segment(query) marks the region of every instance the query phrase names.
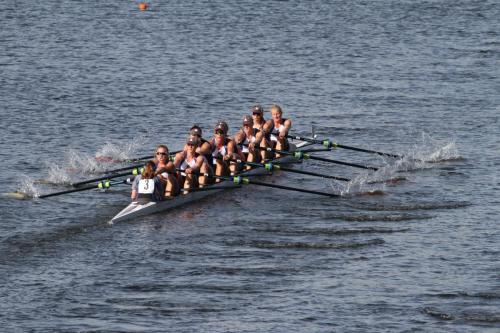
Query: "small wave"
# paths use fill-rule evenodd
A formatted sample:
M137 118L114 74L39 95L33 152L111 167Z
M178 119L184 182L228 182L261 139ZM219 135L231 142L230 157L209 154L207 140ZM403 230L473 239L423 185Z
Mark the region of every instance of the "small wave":
M472 204L468 202L444 202L442 203L420 203L401 205L397 205L397 204L389 206L380 204L371 206L367 205L359 208L367 210L376 211L401 211L424 210L428 210L451 209L455 209L467 207Z
M379 228L364 228L352 229L344 228L340 229L322 228L315 228L292 230L285 230L278 228L269 228L262 230L255 230L258 231L276 234L292 236L305 236L303 235L312 236L342 236L346 235L369 234L388 234L408 231L410 229L401 229Z
M265 249L350 249L364 247L369 246L380 245L385 243L385 241L381 239L374 239L363 242L357 242L335 243L313 242L280 242L264 241L242 242L238 242L228 243L228 245L235 246L248 246Z
M444 320L452 320L456 318L453 315L440 311L437 309L433 307L427 307L423 309L423 311L424 313L433 317L436 318Z
M481 312L477 310L475 311L464 311L461 313L452 314L450 313L444 312L434 307L427 307L423 309L424 313L435 318L443 320L457 320L477 322L494 323L500 322L500 314L498 313Z
M408 215L398 214L396 215L356 215L342 216L337 218L350 222L380 222L378 221L385 222L398 222L416 220L420 220L429 219L433 216L425 215Z
M500 299L500 293L492 292L480 292L476 293L460 292L453 292L451 293L441 293L431 296L434 296L447 299L454 298L477 298L482 299L493 300Z

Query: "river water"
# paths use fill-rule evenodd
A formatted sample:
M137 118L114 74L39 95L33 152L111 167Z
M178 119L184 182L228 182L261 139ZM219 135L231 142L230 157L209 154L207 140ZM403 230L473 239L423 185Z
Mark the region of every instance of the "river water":
M419 161L389 159L342 149L315 155L383 167L377 172L308 160L295 168L352 178L350 184L284 172L266 180L278 184L342 194L340 199L252 186L222 194L181 209L112 225L106 222L128 203L129 186L117 186L106 192L94 190L43 199L19 200L3 194L0 200L0 332L497 332L500 328L500 232L500 119L500 4L496 1L255 1L251 4L234 1L173 2L149 1L149 10L140 12L135 1L20 1L3 3L0 12L0 145L2 193L18 191L33 195L65 190L68 182L96 177L103 171L124 165L95 158L110 157L116 161L152 153L158 143L167 143L172 151L180 148L192 123L199 123L208 137L217 119L226 119L233 134L253 103L282 105L285 116L293 119L293 133L333 139L339 143L416 157Z

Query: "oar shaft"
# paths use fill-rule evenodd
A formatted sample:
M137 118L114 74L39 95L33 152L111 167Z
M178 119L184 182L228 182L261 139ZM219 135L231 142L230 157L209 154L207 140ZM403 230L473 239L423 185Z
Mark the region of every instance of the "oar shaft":
M313 156L309 154L305 154L301 151L300 153L302 157L296 157L299 158L317 160L331 163L349 166L359 168L372 170L376 171L379 168L352 163L341 161L315 156ZM270 152L275 153L286 155L296 155L296 153L294 152L279 150L273 149L271 148L255 147L256 149L265 150Z
M403 158L403 156L395 154L387 153L373 150L354 147L340 144L332 142L329 140L321 140L304 137L292 135L286 135L287 138L290 138L303 141L319 144L321 144L329 148L331 147L335 148L339 148L351 150L356 151L381 155L388 156L396 158Z
M155 158L150 155L146 155L146 156L139 157L127 160L130 162L142 161L143 160L151 159ZM178 150L169 153L169 156L175 156L175 154L176 154L182 151L183 150Z
M119 184L126 184L130 182L132 180L128 179L124 179L124 180L112 182L100 182L97 184L92 185L75 189L68 190L57 192L47 194L38 196L38 198L45 198L67 194L94 189L106 189L112 186Z
M137 164L121 168L111 170L107 170L102 173L112 173L119 172L123 171L130 170L141 167L145 166L144 165L144 163L140 163L142 164Z
M280 170L294 173L308 175L320 177L325 178L338 180L343 181L349 181L351 180L346 178L330 175L322 174L309 171L292 169L286 167L280 166Z
M270 169L294 173L314 176L319 177L344 181L350 181L350 179L335 176L331 175L317 173L309 171L294 169L285 167L278 164L270 163L264 163L250 162L238 160L233 161L238 163L242 163L246 165L265 168L270 171L273 171Z
M81 188L68 190L64 191L56 192L38 196L38 198L46 198L56 196L83 191L98 188L94 185L90 186L82 187Z
M310 159L327 162L336 164L349 166L359 168L367 169L376 171L379 168L352 163L335 160L321 157L315 156L309 156L308 158Z
M370 153L397 158L403 158L403 156L395 154L388 153L372 150L360 148L344 145L340 144L336 144L337 147L340 148L352 150L361 152Z
M133 171L129 171L127 172L111 175L105 176L88 180L83 181L75 183L72 184L73 187L79 187L79 186L95 182L105 180L107 180L124 176L132 175L133 173Z
M339 195L335 194L317 191L298 188L280 185L276 184L260 182L261 181L247 180L248 184L251 184L261 186L269 187L299 192L313 194L324 196L333 197L339 197Z

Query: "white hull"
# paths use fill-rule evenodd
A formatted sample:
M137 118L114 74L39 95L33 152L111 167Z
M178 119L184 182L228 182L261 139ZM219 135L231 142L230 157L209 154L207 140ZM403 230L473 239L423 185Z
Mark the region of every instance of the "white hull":
M238 185L228 181L225 181L218 184L212 185L208 188L202 189L204 190L194 191L185 195L180 195L163 201L155 202L149 202L145 203L136 201L132 202L109 221L110 224L140 217L169 210L189 203L198 201L204 198L228 189L240 187ZM245 172L244 175L262 175L271 174L263 168L257 168ZM287 156L278 159L280 163L296 163L300 162L293 157ZM296 147L303 147L309 144L301 142Z

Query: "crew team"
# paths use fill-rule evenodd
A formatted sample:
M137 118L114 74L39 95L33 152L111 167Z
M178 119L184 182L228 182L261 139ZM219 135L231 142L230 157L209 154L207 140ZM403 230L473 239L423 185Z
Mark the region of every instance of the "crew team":
M171 158L167 145L157 145L153 159L145 163L142 173L135 178L132 184L131 200L161 201L179 195L182 189L189 190L222 181L220 177L234 175L245 169L250 169L250 166L234 162L239 161L259 163L279 156L268 151L267 147L278 150L289 150L289 143L286 137L291 127L291 120L284 118L282 108L277 105L270 106L271 119L265 120L263 107L257 104L251 108L252 114L243 116L242 126L232 138L228 134L229 128L226 122L220 120L215 126L212 139L203 139L202 130L197 124L191 127L186 143L181 151Z

